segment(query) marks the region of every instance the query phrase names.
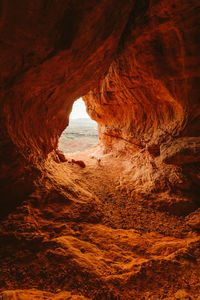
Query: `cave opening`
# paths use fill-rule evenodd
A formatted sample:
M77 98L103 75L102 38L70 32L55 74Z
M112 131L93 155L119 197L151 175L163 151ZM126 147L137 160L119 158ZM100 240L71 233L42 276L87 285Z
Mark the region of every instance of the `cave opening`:
M69 124L67 128L63 131L60 137L58 146L60 150L66 153L72 153L81 152L85 150L91 149L93 147L98 144L99 140L98 131L98 126L96 122L90 118L86 110L85 103L81 97L74 102L71 113L69 117Z
M199 56L198 37L199 1L136 0L124 1L111 0L99 1L0 1L1 63L1 131L0 216L4 213L0 226L0 297L11 300L78 299L92 300L97 299L199 299L200 257L200 138L196 132L200 128L199 87ZM62 148L58 151L62 144L61 139L65 138L67 147L78 138L80 145L85 146L84 134L70 133L71 124L78 119L85 118L89 120L80 96L82 96L89 114L98 124L99 144L87 150ZM82 102L83 110L78 114L77 104Z

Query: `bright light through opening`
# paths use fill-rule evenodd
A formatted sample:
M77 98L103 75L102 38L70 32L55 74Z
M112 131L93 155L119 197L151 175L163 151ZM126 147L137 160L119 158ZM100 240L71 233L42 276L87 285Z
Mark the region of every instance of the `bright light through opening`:
M70 115L70 119L88 118L90 118L86 111L86 109L84 101L83 101L82 98L79 99L78 100L74 102L72 111Z
M65 153L69 153L80 152L91 148L98 144L99 140L98 135L97 123L90 118L86 111L86 107L84 101L80 98L74 102L71 114L69 120L69 125L63 132L59 140L59 146L58 144L59 149Z

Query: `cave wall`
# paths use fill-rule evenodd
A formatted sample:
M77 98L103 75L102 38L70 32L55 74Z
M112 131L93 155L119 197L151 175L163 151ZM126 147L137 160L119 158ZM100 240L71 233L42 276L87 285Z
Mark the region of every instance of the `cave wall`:
M199 50L198 43L199 39L198 12L199 5L197 1L188 2L184 1L148 1L136 2L120 42L117 54L106 76L95 90L91 91L84 99L88 107L88 112L100 125L100 134L103 144L111 140L115 143L119 138L134 144L140 148L149 147L150 151L159 153L159 149L161 144L178 137L198 137L200 132L199 81ZM108 137L117 137L112 139Z
M83 95L89 114L99 123L99 133L102 144L110 150L127 147L134 151L146 149L155 157L160 157L162 162L173 165L186 163L185 172L193 175L195 184L199 185L199 171L195 176L189 163L199 163L199 155L199 66L198 43L199 36L198 17L198 2L194 0L188 3L184 1L126 1L128 2L110 0L99 3L95 1L87 1L81 4L77 1L50 1L29 3L22 1L1 1L1 116L0 120L1 130L1 191L3 207L8 203L20 201L33 190L35 179L44 175L43 163L49 153L56 149L59 136L68 123L68 117L74 100Z
M57 147L58 139L68 122L68 117L74 100L83 95L96 86L99 79L104 77L116 51L120 37L127 22L132 7L133 1L94 1L84 1L84 4L79 1L10 1L2 0L0 4L0 33L1 53L0 58L1 78L1 113L0 117L1 137L0 147L1 151L1 200L3 207L7 206L11 199L13 203L19 201L34 188L34 179L43 174L41 170L45 156Z
M199 136L200 132L199 77L199 28L198 24L199 12L199 6L197 1L188 2L184 1L167 1L147 1L135 2L126 27L120 41L118 49L114 59L105 78L99 82L99 86L84 97L88 112L99 125L99 133L104 153L111 151L117 152L121 155L129 156L130 165L127 169L127 175L122 178L122 185L147 197L160 198L159 193L164 192L171 193L175 199L181 197L178 210L182 211L181 206L185 207L185 199L192 199L193 203L199 205L200 182L200 141ZM165 193L163 200L167 203L167 197ZM172 210L177 210L173 206Z
M199 36L198 1L145 0L125 1L118 0L86 1L58 0L49 1L1 0L0 5L0 64L1 95L0 126L1 130L0 149L0 215L3 219L0 225L1 258L0 291L2 297L26 299L62 298L85 299L161 299L165 297L172 299L197 299L199 294L200 222L199 197L200 191L199 84L199 61L198 44ZM86 167L82 168L75 160L60 163L56 148L59 136L68 123L68 117L75 99L83 95L90 116L98 122L101 143L92 157L83 157Z

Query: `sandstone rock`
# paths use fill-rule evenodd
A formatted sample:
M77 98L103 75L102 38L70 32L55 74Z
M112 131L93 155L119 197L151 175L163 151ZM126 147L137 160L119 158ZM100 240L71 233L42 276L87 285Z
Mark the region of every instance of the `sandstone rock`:
M164 0L153 3L137 1L123 37L119 46L118 55L112 63L106 76L95 90L88 93L84 98L88 108L88 112L99 124L99 130L101 141L107 146L108 137L113 137L113 145L122 139L140 147L159 145L174 137L183 135L192 136L199 136L199 92L198 68L194 63L191 55L197 57L198 49L195 38L197 29L193 22L199 17L195 13L197 2L188 3L179 1L174 5L171 1ZM185 77L190 78L188 85L185 81ZM185 17L190 10L190 17Z
M78 165L83 168L85 168L85 166L86 166L84 162L80 160L76 160L72 159L72 163L74 163Z
M59 136L68 124L68 116L71 111L74 100L85 94L91 89L98 85L99 79L103 77L113 59L120 39L132 9L133 0L128 1L106 0L99 2L88 0L83 3L69 0L62 2L54 1L42 3L33 3L23 0L8 3L4 1L0 4L1 10L0 39L1 40L0 61L1 76L0 80L1 92L1 101L0 124L2 133L0 147L2 184L1 185L1 211L9 200L11 206L20 201L32 190L36 177L33 171L33 164L36 169L43 170L44 160L48 154L57 148Z
M61 150L57 149L56 148L56 153L58 156L61 162L66 162L67 160L64 154Z
M171 0L104 0L100 1L56 0L49 1L1 0L0 5L0 77L1 95L0 126L1 130L0 149L0 218L0 261L1 268L0 280L2 295L14 299L63 299L131 299L161 299L165 297L198 297L200 293L199 286L199 211L194 211L199 204L200 182L199 146L200 122L199 95L199 0ZM59 137L67 125L73 102L83 94L89 115L98 122L99 128L100 145L93 160L82 154L75 154L73 163L59 163L66 160L62 154L56 152Z
M99 133L101 141L107 151L134 153L147 148L154 157L159 156L159 147L175 137L189 136L199 136L199 106L198 101L199 93L198 70L199 50L197 45L198 27L198 1L178 1L175 5L170 1L164 0L153 3L146 1L127 1L126 5L121 1L111 0L100 3L87 1L82 5L67 0L64 6L56 1L45 5L25 3L22 10L20 4L8 4L4 1L1 7L2 20L1 25L1 72L2 100L1 121L2 135L1 144L2 212L8 200L13 206L33 191L35 183L44 171L44 162L48 154L57 148L58 138L68 123L68 117L74 100L84 94L88 112L99 124ZM185 162L190 160L197 161L198 146L194 149L183 146L190 154L184 155ZM70 28L70 35L66 28Z
M146 147L148 148L146 149L150 152L149 153L156 157L157 156L161 155L160 154L160 146L158 145L150 145Z
M189 295L189 292L188 294L185 290L181 289L180 289L175 293L174 298L177 299L190 300L194 299L193 297Z
M162 161L169 164L182 165L190 163L199 162L200 160L200 138L198 137L184 137L182 138L177 139L170 141L171 142L165 144L161 144L161 157Z
M196 230L200 230L200 209L197 210L189 215L186 219L188 225L194 229Z
M63 300L61 299L70 300L86 300L90 298L86 298L83 296L73 295L69 292L61 292L57 294L55 294L38 290L34 289L29 289L31 290L17 290L13 291L11 290L7 291L3 291L0 295L3 298L1 299L14 300L39 300L49 299L54 300Z

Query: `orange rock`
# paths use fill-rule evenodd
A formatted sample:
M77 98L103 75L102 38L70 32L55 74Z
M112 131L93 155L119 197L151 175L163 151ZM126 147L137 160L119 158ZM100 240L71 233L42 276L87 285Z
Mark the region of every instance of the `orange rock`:
M77 160L72 159L72 163L78 164L80 167L85 168L85 163L83 161Z
M200 162L200 137L184 137L177 139L173 140L168 143L161 145L161 158L165 163L179 165L189 164L197 162Z
M18 201L22 201L33 188L36 179L41 177L40 171L44 169L45 159L49 153L57 148L59 136L68 124L68 116L71 111L74 100L85 94L92 88L97 86L100 78L105 74L115 54L120 39L129 17L134 0L125 2L114 0L100 2L88 0L81 4L68 0L64 4L56 1L42 5L41 3L32 3L22 0L23 1L8 4L4 1L0 6L1 14L0 37L1 42L0 53L0 64L1 76L0 80L1 92L1 103L0 122L1 130L0 155L1 159L0 172L2 179L0 209L1 213L8 202L14 206Z
M67 160L64 154L61 150L57 149L55 150L57 151L55 151L61 162L66 162Z
M200 293L199 286L199 226L200 164L199 148L200 120L199 97L199 1L173 0L142 1L138 0L32 1L0 1L0 75L1 96L0 125L1 129L0 150L0 215L2 219L0 225L0 271L1 296L12 299L137 299L187 298L197 299ZM98 122L100 142L97 151L97 162L88 158L87 154L77 153L71 161L86 169L81 172L71 164L58 163L66 160L65 155L57 150L59 137L69 122L69 116L74 101L83 95L89 115Z

